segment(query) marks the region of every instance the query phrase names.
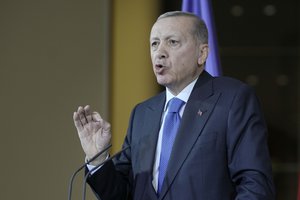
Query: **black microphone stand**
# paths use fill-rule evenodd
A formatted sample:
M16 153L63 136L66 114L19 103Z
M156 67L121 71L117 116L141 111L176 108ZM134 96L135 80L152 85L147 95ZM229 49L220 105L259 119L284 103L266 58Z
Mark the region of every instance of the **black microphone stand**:
M71 177L69 184L68 199L69 200L71 200L73 185L73 184L75 177L78 173L80 171L88 164L93 161L99 156L105 152L110 148L112 147L112 144L109 144L107 147L98 153L88 161L81 166L75 171Z
M86 186L87 180L91 173L98 169L101 166L112 160L114 158L119 155L131 147L129 146L128 146L124 148L115 154L99 164L93 168L86 174L84 178L83 184L82 188L83 186L83 193L82 200L85 200L86 198ZM102 199L99 196L100 200Z

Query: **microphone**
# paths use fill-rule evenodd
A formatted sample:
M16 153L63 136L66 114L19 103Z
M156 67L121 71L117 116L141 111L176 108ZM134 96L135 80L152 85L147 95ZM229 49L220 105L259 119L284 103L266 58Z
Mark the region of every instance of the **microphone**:
M124 152L125 151L130 148L130 144L129 146L122 148L119 152L115 153L115 154L99 164L93 168L85 175L83 183L83 193L82 200L85 200L86 198L86 186L87 180L91 173L98 169L101 166L105 164L113 159L117 156ZM98 198L101 200L101 199L99 196Z
M95 160L95 159L101 155L105 152L112 147L112 144L109 144L108 146L103 149L103 150L98 153L93 157L77 169L72 175L70 180L69 185L68 200L71 200L72 192L73 184L75 177L78 173L80 171L88 164Z

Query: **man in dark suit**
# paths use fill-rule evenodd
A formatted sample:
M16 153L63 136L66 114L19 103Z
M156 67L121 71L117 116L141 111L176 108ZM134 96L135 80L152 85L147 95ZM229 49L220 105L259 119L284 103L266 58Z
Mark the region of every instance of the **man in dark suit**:
M245 84L231 78L221 77L215 78L203 70L208 53L208 38L205 23L192 14L180 12L170 12L160 16L152 27L150 38L151 57L154 71L158 83L166 87L166 91L159 94L137 105L132 112L126 137L123 146L132 146L116 159L107 163L90 176L88 181L91 187L99 197L104 200L128 199L141 200L209 200L252 199L269 200L274 199L274 188L271 165L267 143L267 131L257 98L253 90ZM110 124L101 118L97 112L92 112L89 106L78 108L73 117L87 160L110 143ZM108 153L102 155L91 164L96 165L107 159ZM174 104L178 105L176 111L172 111Z

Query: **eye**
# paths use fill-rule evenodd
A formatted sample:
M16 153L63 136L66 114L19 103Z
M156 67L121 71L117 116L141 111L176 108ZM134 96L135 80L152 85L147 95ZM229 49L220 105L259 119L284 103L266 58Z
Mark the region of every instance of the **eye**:
M152 42L151 43L151 47L154 48L158 48L156 47L160 44L159 43L158 41L154 41Z
M172 39L169 40L169 45L171 46L175 46L179 44L179 41Z

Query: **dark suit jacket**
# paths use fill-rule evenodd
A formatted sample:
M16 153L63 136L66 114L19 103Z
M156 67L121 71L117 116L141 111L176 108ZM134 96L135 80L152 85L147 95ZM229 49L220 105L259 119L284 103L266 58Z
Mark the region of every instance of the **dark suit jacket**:
M123 147L130 145L132 147L115 160L105 165L87 180L91 187L103 200L131 199L138 200L151 200L155 199L168 200L227 200L231 199L264 200L274 199L274 189L271 165L267 144L267 131L257 98L252 89L246 85L234 79L222 77L214 78L204 71L200 76L194 87L183 114L180 127L174 143L161 195L158 198L152 186L152 173L159 130L161 123L161 118L166 98L164 92L136 106L132 112L126 137Z

